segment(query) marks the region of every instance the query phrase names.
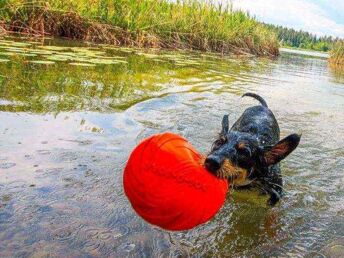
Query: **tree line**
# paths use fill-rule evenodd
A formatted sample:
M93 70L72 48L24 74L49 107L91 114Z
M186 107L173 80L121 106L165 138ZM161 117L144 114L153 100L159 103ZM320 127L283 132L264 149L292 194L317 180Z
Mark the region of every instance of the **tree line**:
M317 36L314 34L305 31L292 29L286 27L268 24L265 24L268 28L275 32L282 46L299 48L315 50L320 51L327 51L331 50L333 46L337 41L342 40L338 37L326 36Z

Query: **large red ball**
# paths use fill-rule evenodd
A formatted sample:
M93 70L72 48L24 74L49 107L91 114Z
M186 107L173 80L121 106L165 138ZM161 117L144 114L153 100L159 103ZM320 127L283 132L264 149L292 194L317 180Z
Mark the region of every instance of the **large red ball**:
M209 173L201 164L201 156L188 141L178 135L171 133L163 133L148 138L141 142L132 152L126 166L123 177L124 190L134 209L140 216L150 223L161 227L168 230L183 230L190 229L211 219L223 205L228 187L227 180L222 180Z

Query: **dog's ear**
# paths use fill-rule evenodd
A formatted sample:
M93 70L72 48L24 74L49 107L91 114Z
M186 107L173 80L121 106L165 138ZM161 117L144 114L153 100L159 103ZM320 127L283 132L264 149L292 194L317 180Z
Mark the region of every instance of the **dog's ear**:
M222 129L221 133L222 135L226 135L228 133L229 127L229 122L228 115L224 115L222 121Z
M300 141L301 137L301 135L296 134L292 134L283 139L273 146L269 147L264 150L263 158L264 157L265 164L269 166L275 164L279 162L288 156L298 145Z

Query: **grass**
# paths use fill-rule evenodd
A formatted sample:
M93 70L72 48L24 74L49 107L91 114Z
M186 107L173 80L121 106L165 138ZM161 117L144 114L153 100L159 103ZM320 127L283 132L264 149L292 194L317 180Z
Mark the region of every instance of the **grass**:
M330 53L329 64L330 62L331 66L336 66L344 68L344 41L338 41L334 46Z
M278 56L278 42L274 33L244 12L232 10L231 6L216 5L209 1L186 0L173 2L166 0L95 0L91 1L83 0L68 1L60 0L37 1L33 0L1 0L0 5L0 24L3 31L23 33L35 36L56 36L124 46L188 49L240 54L251 54L259 56Z

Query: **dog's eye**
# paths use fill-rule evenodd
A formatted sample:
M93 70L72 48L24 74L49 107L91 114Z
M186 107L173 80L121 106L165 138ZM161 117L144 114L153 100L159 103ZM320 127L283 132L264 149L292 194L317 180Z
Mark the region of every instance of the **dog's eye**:
M213 144L212 149L217 149L221 147L222 145L226 143L226 138L224 137L220 137L220 138L216 140Z
M237 150L240 155L247 156L251 157L252 155L250 148L242 145L240 146L239 144L238 149L239 150Z

